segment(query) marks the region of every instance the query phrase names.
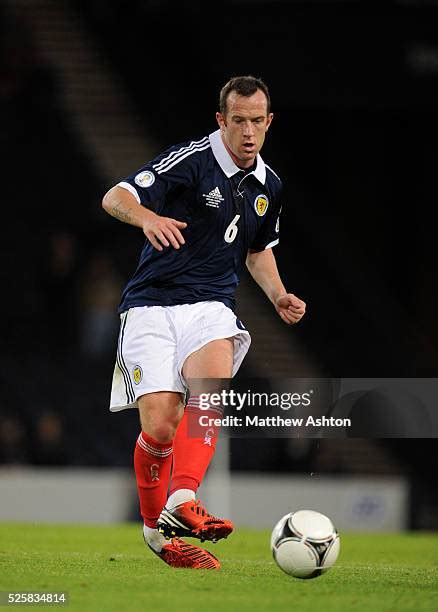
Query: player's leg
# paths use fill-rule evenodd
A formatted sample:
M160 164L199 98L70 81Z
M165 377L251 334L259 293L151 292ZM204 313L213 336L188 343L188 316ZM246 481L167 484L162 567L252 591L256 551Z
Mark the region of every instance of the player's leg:
M190 355L186 360L183 367L183 375L190 389L190 397L182 420L178 428L174 443L174 458L169 498L159 520L159 528L166 536L181 535L197 537L202 540L207 539L215 541L228 535L234 527L230 521L211 516L195 499L196 492L214 455L218 428L206 427L204 433L199 429L199 397L201 393L220 392L223 383L232 377L234 345L232 337L212 341Z
M216 558L206 551L176 538L169 544L157 530L157 520L167 497L172 460L173 440L183 412L183 406L180 393L171 392L157 392L146 394L138 398L139 413L142 430L137 440L134 453L134 465L141 512L144 522L143 532L145 541L151 549L155 553L168 564L174 567L183 567L201 569L217 569L220 565Z
M176 451L171 483L170 495L180 489L187 488L196 492L202 480L214 453L217 437L218 429L206 428L209 432L208 439L203 436L195 436L199 427L189 428L190 415L195 422L199 422L198 398L203 393L209 393L220 392L223 380L228 381L232 374L234 346L232 338L224 338L210 342L197 351L188 356L183 366L183 375L188 384L190 391L190 395L181 426L178 430L175 442Z
M156 530L156 521L167 498L170 473L172 463L173 443L175 433L183 412L180 394L171 392L157 392L143 395L138 400L141 430L136 443L134 454L134 463L141 513L145 525L151 530Z

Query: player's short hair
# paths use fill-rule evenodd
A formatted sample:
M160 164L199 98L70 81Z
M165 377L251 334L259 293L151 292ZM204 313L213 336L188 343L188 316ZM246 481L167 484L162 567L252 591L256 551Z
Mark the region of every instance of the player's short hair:
M234 91L239 95L247 97L252 96L258 90L262 90L267 99L267 113L270 114L271 102L268 87L262 79L249 75L245 76L236 76L231 78L221 89L219 99L219 110L223 116L227 111L227 99L229 94Z

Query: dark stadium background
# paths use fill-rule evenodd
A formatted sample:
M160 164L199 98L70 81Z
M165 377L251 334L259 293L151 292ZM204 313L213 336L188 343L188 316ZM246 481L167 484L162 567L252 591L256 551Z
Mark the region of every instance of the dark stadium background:
M158 144L156 149L214 131L218 89L231 75L252 73L265 79L270 86L275 119L262 155L285 180L285 202L277 257L286 285L308 302L308 315L295 330L283 329L291 348L300 343L313 364L327 377L436 377L438 373L438 305L435 213L438 121L438 4L434 2L274 2L228 1L215 5L201 2L71 0L65 3L84 22L87 33L129 97L138 134ZM25 2L5 2L0 8L1 29L2 269L0 462L5 464L129 466L138 423L134 413L110 416L107 410L117 328L115 309L120 289L133 269L143 240L139 232L109 218L99 207L103 193L123 176L107 181L82 141L79 131L64 107L60 74L38 51L32 19ZM296 454L284 440L232 442L232 469L269 471L404 474L412 483L411 527L438 528L437 440L383 439L366 441L353 439L315 442ZM264 355L268 374L271 355ZM274 311L266 308L266 317L276 317ZM92 316L101 308L99 323ZM244 374L252 375L250 362Z

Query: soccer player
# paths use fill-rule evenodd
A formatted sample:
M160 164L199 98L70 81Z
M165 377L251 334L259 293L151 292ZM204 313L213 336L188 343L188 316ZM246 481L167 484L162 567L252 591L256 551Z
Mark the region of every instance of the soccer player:
M190 435L189 420L199 405L200 388L188 383L202 379L228 379L235 375L250 345L250 335L234 314L234 293L244 264L270 300L278 314L287 325L297 323L305 313L305 302L286 290L280 278L272 249L279 241L279 216L281 205L281 180L259 155L273 118L268 88L262 80L249 76L238 76L226 83L220 92L219 111L215 114L219 129L206 137L171 147L108 191L103 199L103 207L113 217L140 228L146 237L137 269L123 292L120 307L121 324L111 396L111 411L134 407L139 409L141 428L134 451L134 463L145 542L166 563L175 567L218 569L220 565L216 557L204 549L185 542L180 536L215 541L228 536L233 529L232 521L211 516L195 496L215 450L216 432L210 429L204 437ZM184 410L184 400L188 389L190 396Z

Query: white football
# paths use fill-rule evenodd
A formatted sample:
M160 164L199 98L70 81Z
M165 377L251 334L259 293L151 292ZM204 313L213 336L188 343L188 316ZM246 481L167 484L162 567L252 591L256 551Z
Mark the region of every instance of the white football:
M340 539L337 531L332 522L327 516L312 510L301 510L288 513L279 520L272 531L271 540L271 548L274 559L279 567L286 573L292 576L305 579L314 578L324 573L334 565L338 557L340 549Z

